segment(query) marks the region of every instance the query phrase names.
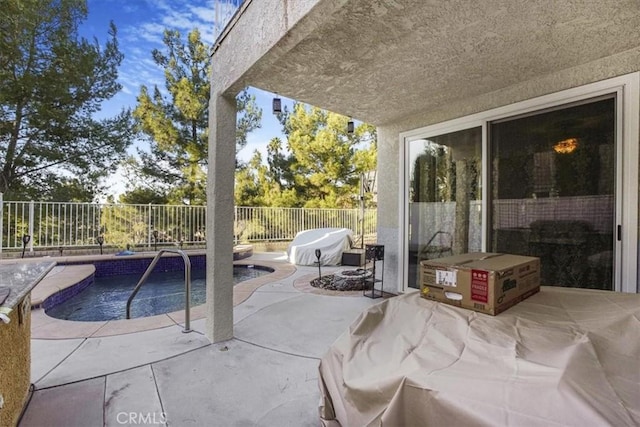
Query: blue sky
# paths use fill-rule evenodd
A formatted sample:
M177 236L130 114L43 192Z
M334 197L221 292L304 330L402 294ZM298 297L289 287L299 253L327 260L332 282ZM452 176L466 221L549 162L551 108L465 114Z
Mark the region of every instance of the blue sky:
M136 98L142 85L152 88L155 84L163 90L164 86L163 71L153 62L151 52L154 48L163 49L162 36L165 28L178 30L183 36L197 26L205 42L212 45L215 37L215 0L88 0L89 15L87 19L80 28L80 34L89 39L96 37L102 45L106 41L109 22L113 20L117 27L120 49L125 56L119 71L119 81L123 87L121 92L103 105L101 116L107 117L115 114L123 108L135 108ZM249 135L247 145L238 155L243 160L248 160L256 149L265 152L266 145L271 138L281 135L281 126L271 112L272 94L256 89L250 89L263 111L262 128ZM240 0L228 0L228 4L223 4L218 13L221 20L230 17ZM117 176L109 180L111 187L110 193L121 193L124 189L121 178ZM130 152L135 154L135 149L131 147Z

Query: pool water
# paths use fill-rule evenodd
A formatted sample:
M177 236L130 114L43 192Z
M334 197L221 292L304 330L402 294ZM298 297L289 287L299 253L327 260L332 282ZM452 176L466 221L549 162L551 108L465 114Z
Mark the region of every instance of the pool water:
M95 278L95 282L73 297L66 301L47 310L47 315L63 320L86 321L97 321L126 319L126 302L142 274L130 274ZM152 273L140 289L131 305L131 318L145 317L184 309L185 304L184 279L184 271ZM191 287L191 306L204 304L206 300L206 290L205 269L192 270ZM234 266L234 285L238 283L270 273L270 270L243 266Z

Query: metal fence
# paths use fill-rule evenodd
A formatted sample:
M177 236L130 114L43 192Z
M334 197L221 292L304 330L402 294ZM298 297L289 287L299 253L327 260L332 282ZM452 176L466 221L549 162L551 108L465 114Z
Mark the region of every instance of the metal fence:
M235 214L234 235L236 241L283 241L292 240L297 232L307 229L332 227L341 228L348 228L354 231L354 237L376 233L376 210L365 210L364 215L359 209L314 209L292 208L242 207L235 207Z
M123 248L130 247L135 248L172 245L191 247L205 245L206 229L206 206L192 206L80 203L39 202L35 201L4 201L0 193L0 250L24 250L71 248L98 248L101 242L107 247ZM312 228L341 227L353 229L355 237L376 234L376 210L367 210L363 213L357 209L316 209L249 207L235 207L234 243L269 241L291 241L299 231Z

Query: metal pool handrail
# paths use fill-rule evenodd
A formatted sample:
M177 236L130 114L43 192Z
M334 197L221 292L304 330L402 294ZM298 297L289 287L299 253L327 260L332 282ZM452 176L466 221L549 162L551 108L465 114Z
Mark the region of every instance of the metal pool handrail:
M175 253L181 255L184 261L185 267L185 321L183 333L187 333L192 331L190 328L190 305L191 283L191 263L189 258L183 250L175 249L161 249L153 259L151 263L144 273L142 277L137 284L127 301L126 308L126 319L130 319L130 310L132 301L138 292L140 288L146 281L159 260L164 253Z

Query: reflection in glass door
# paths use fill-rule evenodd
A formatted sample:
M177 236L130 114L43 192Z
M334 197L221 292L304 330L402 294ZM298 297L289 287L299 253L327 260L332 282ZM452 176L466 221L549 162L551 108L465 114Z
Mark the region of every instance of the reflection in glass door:
M541 257L541 281L542 285L606 289L613 290L615 202L616 162L615 129L615 95L603 98L517 118L491 123L489 129L491 157L491 241L489 249L494 251Z
M422 260L481 250L481 191L482 127L478 127L424 139L414 139L408 141L409 184L408 189L408 287L419 288L419 264Z

